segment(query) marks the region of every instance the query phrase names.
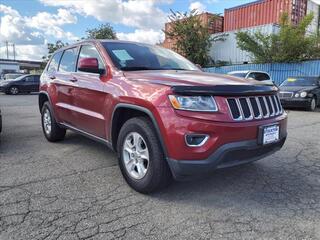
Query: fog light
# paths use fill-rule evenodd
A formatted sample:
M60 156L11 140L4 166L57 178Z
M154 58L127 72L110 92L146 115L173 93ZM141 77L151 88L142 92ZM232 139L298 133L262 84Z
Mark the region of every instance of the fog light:
M185 135L185 141L187 145L187 146L192 147L198 147L202 146L206 143L209 138L209 135L203 134L189 134Z

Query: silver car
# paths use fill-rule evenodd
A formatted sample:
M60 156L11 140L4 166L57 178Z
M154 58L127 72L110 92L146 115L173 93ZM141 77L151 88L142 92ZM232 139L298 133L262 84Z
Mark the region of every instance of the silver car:
M267 72L259 71L245 70L243 71L233 71L228 73L228 75L234 76L247 79L252 79L263 82L268 84L272 84L273 85L274 83L270 76Z

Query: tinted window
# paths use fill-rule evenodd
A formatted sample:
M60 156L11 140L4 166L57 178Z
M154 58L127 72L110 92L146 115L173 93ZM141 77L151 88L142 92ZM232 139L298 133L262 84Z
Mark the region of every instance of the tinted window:
M103 46L104 46L116 67L120 69L125 71L146 70L187 70L200 71L196 66L186 59L173 51L161 47L144 44L135 43L107 42L102 42Z
M33 82L34 81L34 77L32 76L28 76L23 79L28 82Z
M253 79L254 77L254 79L259 81L270 80L270 78L268 74L256 72L257 73L253 73L254 75ZM250 78L251 73L249 76Z
M320 79L315 77L291 77L293 78L289 78L282 83L281 86L318 86Z
M34 78L34 82L40 82L40 76L39 75L35 75Z
M103 69L105 68L102 60L97 50L94 46L90 45L84 45L83 47L82 45L79 56L79 60L83 58L96 58L98 59L99 69ZM78 69L77 71L79 71Z
M48 67L47 71L52 72L56 71L58 70L58 66L62 53L63 52L59 52L55 54L52 59Z
M59 67L59 71L64 72L74 72L75 70L77 55L77 48L73 48L65 50L62 56Z

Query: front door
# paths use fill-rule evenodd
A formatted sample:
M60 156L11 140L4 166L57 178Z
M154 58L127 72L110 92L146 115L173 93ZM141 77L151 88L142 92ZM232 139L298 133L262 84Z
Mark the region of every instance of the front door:
M105 111L107 110L106 101L106 95L104 91L105 82L101 81L101 77L100 74L84 72L77 70L76 74L74 75L77 81L77 85L74 92L75 106L77 110L77 117L75 123L77 128L86 132L102 138L106 138L105 129L106 129L105 122ZM97 58L99 65L99 69L104 70L105 66L99 53L94 45L83 45L80 49L78 63L81 58Z

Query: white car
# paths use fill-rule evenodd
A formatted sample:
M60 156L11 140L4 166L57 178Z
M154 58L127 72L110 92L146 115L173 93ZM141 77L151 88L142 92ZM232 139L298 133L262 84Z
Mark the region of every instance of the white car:
M233 71L228 73L228 75L234 76L247 79L253 79L259 81L264 82L268 84L272 84L273 85L274 83L270 76L267 72L259 71L243 70L245 71Z

